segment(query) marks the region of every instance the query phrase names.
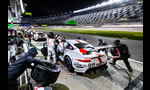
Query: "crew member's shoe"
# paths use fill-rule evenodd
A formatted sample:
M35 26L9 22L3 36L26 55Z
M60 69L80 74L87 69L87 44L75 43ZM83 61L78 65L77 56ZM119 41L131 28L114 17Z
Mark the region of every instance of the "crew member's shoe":
M112 61L108 62L113 65L114 65L116 64Z

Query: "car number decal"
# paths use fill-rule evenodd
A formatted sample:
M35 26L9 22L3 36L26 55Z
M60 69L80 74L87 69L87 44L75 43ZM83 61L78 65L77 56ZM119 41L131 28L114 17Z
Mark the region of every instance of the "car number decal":
M96 59L92 59L91 61L92 62L88 64L89 69L90 68L93 68L99 66L100 64L99 60L97 59L99 58L94 58Z
M92 59L91 62L94 63L99 63L99 61L96 57L96 59Z
M96 66L96 64L94 63L89 63L88 66L90 68L92 68Z

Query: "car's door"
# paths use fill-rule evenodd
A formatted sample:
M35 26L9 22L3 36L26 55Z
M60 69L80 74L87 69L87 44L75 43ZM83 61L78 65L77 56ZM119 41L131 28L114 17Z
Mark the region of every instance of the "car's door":
M68 43L67 43L65 52L72 52L74 49L72 45Z

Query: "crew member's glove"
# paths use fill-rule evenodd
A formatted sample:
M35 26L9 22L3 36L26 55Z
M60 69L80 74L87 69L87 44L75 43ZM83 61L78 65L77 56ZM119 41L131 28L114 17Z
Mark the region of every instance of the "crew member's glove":
M26 59L28 63L28 68L32 68L36 65L38 64L43 65L45 64L40 60L36 59L32 57L27 57L27 59ZM34 63L34 66L31 65L31 63Z

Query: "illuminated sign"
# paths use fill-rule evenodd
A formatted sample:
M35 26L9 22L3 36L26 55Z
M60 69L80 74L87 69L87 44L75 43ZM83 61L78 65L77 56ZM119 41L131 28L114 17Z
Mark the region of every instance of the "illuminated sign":
M41 26L48 26L46 24L42 24Z
M12 24L8 24L8 27L11 28L13 27Z
M25 12L25 15L29 15L32 16L32 13L30 12Z
M67 24L76 24L76 20L69 20L68 19Z

